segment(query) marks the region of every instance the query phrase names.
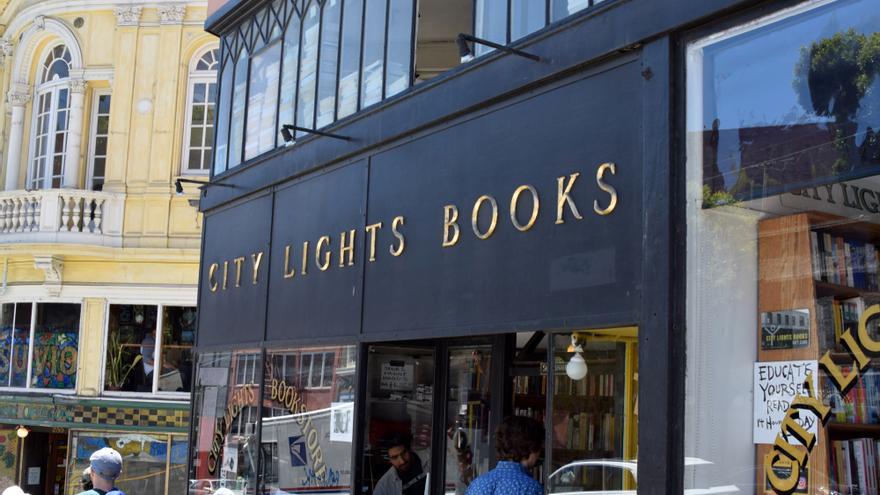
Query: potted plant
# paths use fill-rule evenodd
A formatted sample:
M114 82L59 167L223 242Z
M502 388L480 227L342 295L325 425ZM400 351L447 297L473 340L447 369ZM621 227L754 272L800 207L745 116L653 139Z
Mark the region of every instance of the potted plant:
M118 333L114 332L110 335L108 342L108 357L106 369L106 387L110 390L121 390L125 383L131 373L140 362L142 358L141 354L136 354L133 359L129 358L130 353L126 352L125 345L119 339Z

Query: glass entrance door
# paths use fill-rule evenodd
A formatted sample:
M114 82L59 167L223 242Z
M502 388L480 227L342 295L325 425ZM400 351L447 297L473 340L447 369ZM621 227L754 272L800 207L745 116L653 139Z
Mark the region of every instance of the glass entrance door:
M362 493L371 494L385 486L397 487L396 494L402 490L404 495L422 495L430 484L431 451L432 447L435 370L435 351L433 346L404 346L375 345L368 348L367 369L367 390L363 422Z
M490 463L491 434L490 421L492 345L467 345L450 347L448 351L448 371L446 400L445 433L445 474L444 493L449 494L463 495L474 478L488 471Z

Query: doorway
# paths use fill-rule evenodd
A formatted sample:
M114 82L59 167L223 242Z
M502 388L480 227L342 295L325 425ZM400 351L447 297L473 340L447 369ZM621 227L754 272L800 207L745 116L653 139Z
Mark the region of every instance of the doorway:
M21 481L23 490L31 495L60 495L64 493L68 444L68 436L66 431L60 428L51 430L34 427L24 440L23 465L21 471Z

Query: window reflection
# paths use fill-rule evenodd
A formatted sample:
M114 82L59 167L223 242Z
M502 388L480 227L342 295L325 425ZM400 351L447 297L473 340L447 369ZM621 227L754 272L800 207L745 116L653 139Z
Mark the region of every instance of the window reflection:
M751 199L799 187L821 184L836 175L863 176L880 172L880 149L875 132L880 126L880 79L859 60L877 57L878 37L876 19L868 13L868 3L850 1L815 10L793 22L776 23L756 29L747 37L731 37L705 47L700 54L702 73L700 106L691 109L694 114L689 132L701 134L704 184L711 203L740 199ZM826 14L833 7L834 15Z
M363 56L363 78L361 86L361 108L366 107L382 100L383 84L382 78L383 72L384 42L386 11L386 0L365 0L366 4L365 10Z
M351 469L354 415L355 379L355 362L345 357L355 352L355 346L328 347L269 351L266 361L261 443L264 489L268 493L309 491L334 492L347 492L351 489L352 477Z

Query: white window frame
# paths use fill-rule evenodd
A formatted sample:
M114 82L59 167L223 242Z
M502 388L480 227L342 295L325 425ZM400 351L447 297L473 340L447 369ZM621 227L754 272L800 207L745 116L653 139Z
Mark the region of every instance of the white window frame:
M205 155L212 157L211 166L200 170L189 169L189 160L192 113L193 109L192 98L196 84L214 84L216 89L218 84L218 71L220 64L219 43L208 45L198 50L189 65L183 127L183 137L180 164L180 175L205 176L209 175L213 167L214 149L214 140L210 144L210 152ZM195 69L203 56L213 50L217 50L215 69L211 71ZM215 116L217 109L217 99L219 95L215 94L214 100ZM214 128L216 120L210 124Z
M333 366L336 366L336 353L332 351L317 351L313 352L304 352L299 354L299 375L304 381L303 390L326 390L332 388L333 379L331 374L330 384L324 384L324 372L326 365L327 355L333 356ZM315 369L315 357L320 357L322 361L319 372L318 385L313 386L311 378ZM308 373L306 376L303 364L303 358L306 356L311 356Z
M87 170L86 180L84 189L91 190L93 186L92 182L94 178L94 161L96 157L95 150L96 152L97 126L100 97L105 96L110 96L112 105L112 94L110 89L98 89L93 91L92 106L90 116L89 143ZM105 179L106 177L107 155L104 155L105 163ZM107 117L110 118L110 113L108 110ZM109 139L109 126L107 136Z
M77 304L80 308L79 325L77 329L77 357L76 368L77 372L76 379L81 378L78 374L80 367L80 348L84 311L84 305L82 300L66 300L24 299L16 300L0 301L0 304L31 304L28 352L28 358L25 387L17 387L0 385L0 392L25 392L52 395L76 395L76 387L69 389L35 387L31 385L33 366L33 345L34 341L37 310L37 304ZM9 373L12 374L12 349L10 349ZM14 314L13 319L13 337L14 333Z
M46 69L44 63L49 54L58 46L64 46L69 54L71 49L62 43L55 43L43 50L42 54L39 58L35 78L34 96L32 102L31 132L29 138L29 149L27 170L26 189L44 190L52 188L52 162L50 158L54 157L54 137L57 131L58 103L58 97L61 90L67 89L67 124L64 132L65 136L64 148L62 155L61 179L62 183L67 164L66 157L70 136L69 132L70 124L71 97L70 78L57 79L42 83L43 73ZM33 183L35 179L35 163L37 148L37 139L40 97L44 95L51 95L51 102L48 115L49 121L47 138L52 136L47 145L47 155L46 174L37 184Z
M161 370L162 362L162 330L164 314L163 310L167 307L180 307L197 309L196 304L163 303L136 301L108 301L105 306L104 325L101 358L101 373L100 388L102 396L119 397L143 397L145 393L152 398L176 399L181 400L189 400L192 392L158 391L158 384L161 373L153 372L152 392L136 391L120 391L106 390L106 364L109 339L109 314L111 306L140 306L157 308L156 325L156 334L154 356L154 369ZM195 366L195 345L193 345L193 366ZM191 378L191 388L195 383Z

